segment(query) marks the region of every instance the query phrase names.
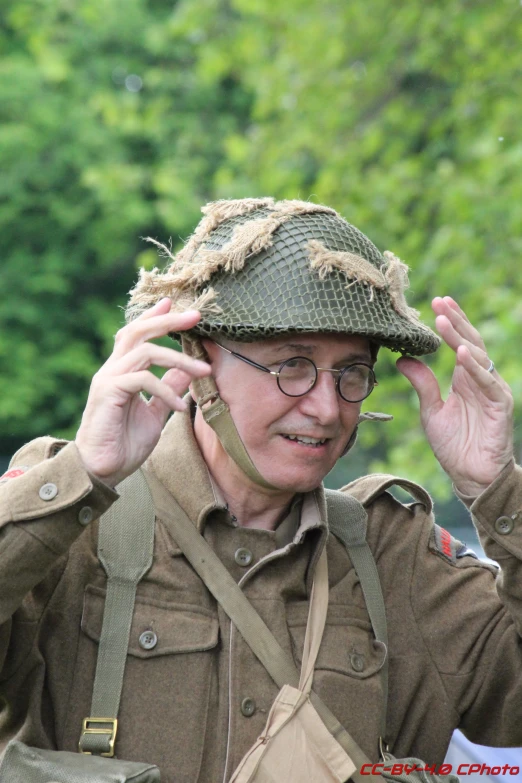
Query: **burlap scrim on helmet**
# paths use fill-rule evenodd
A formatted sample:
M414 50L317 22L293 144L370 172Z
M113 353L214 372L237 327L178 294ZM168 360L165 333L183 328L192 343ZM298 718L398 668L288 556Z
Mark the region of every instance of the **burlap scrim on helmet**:
M249 198L238 200L223 200L212 202L201 208L201 211L205 216L200 222L185 246L176 256L177 263L182 265L190 261L199 247L213 230L221 223L232 218L242 216L263 207L268 207L274 202L273 198Z
M242 269L247 258L269 248L272 244L272 235L288 217L283 215L278 217L271 217L252 220L236 226L230 239L219 251L207 250L203 243L195 254L191 265L184 267L183 272L187 274L187 278L191 283L198 286L207 281L214 272L221 268L226 272L233 273Z
M318 272L320 279L324 279L335 270L341 271L350 281L345 288L349 288L358 283L368 287L369 291L369 302L373 299L374 289L387 289L393 306L397 313L419 327L426 328L419 319L419 312L407 305L404 291L409 287L408 266L399 259L390 251L385 251L383 255L385 262L379 269L362 257L349 252L341 251L332 251L316 240L311 240L308 244L309 253L311 260L310 268Z
M408 266L390 251L384 251L383 256L386 262L385 272L384 276L386 281L393 306L397 313L428 334L433 335L432 330L421 322L419 312L407 304L405 296L405 291L409 288Z
M200 310L202 314L218 314L221 310L215 302L215 292L210 288L199 297L196 292L219 270L229 273L234 273L242 269L247 258L271 247L273 235L282 224L294 215L321 213L337 215L334 209L313 203L296 200L276 201L270 197L211 202L202 208L203 218L183 249L174 256L167 246L150 237L146 237L146 241L156 244L163 256L173 261L163 273L157 267L150 271L141 270L137 286L130 292L131 296L126 312L126 319L130 322L164 296L172 299L171 312L179 312L191 308ZM218 250L208 249L205 244L212 232L221 224L234 218L242 217L260 209L269 210L269 216L245 221L236 225L230 239Z
M318 272L319 277L322 281L335 270L339 270L351 281L346 287L346 289L357 283L369 286L370 291L370 301L372 300L374 287L381 289L386 288L386 280L381 270L359 255L344 251L333 251L327 248L320 242L316 240L311 240L307 243L311 261L310 268Z
M155 240L150 240L160 248L170 261L165 270L142 271L138 283L132 292L126 314L128 320L135 318L161 298L171 297L173 311L191 307L200 309L202 318L190 332L201 337L223 335L237 341L249 341L290 333L327 333L363 335L376 344L413 355L421 355L437 350L440 339L419 320L418 313L406 304L405 291L408 285L407 266L389 251L383 255L368 238L329 207L297 200L276 201L271 197L212 202L202 209L204 216L191 238L176 255Z
M216 292L210 287L198 294L195 290L181 286L179 277L167 272L163 274L155 267L151 272L141 268L137 285L130 293L139 292L136 297L131 298L127 306L125 314L128 323L138 317L145 311L156 304L162 298L169 297L172 303L171 312L183 312L189 309L197 309L203 314L208 315L212 314L216 315L222 312L220 307L215 302ZM152 240L165 252L169 252L167 247Z

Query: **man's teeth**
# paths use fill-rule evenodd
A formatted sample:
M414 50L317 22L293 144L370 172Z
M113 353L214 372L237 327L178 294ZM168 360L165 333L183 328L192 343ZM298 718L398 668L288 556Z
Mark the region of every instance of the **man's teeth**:
M325 443L327 439L320 439L303 436L288 435L284 435L285 438L292 440L295 440L307 444L317 445Z

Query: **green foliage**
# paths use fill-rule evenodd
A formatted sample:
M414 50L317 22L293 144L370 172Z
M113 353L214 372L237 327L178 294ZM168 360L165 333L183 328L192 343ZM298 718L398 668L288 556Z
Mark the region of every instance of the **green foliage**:
M410 300L431 324L430 297L453 294L482 331L492 357L520 399L522 381L516 349L522 318L522 294L520 221L522 146L520 137L522 8L510 0L436 3L326 0L183 0L175 5L164 0L15 1L4 3L0 69L0 281L4 295L0 304L0 453L43 431L73 435L85 399L89 378L110 350L111 338L121 322L121 307L141 262L148 268L156 262L139 237L148 234L179 243L197 222L199 205L210 199L262 195L311 199L333 205L384 249L391 249L412 266ZM417 398L383 350L379 370L380 385L366 407L395 414L392 424L363 424L357 449L339 467L340 484L369 468L405 474L440 494L449 489L419 431ZM445 391L449 387L453 358L448 348L430 361Z
M241 131L249 115L251 96L228 76L204 83L196 77L194 47L190 37L174 32L175 9L170 3L135 0L91 0L87 2L34 0L3 4L0 70L0 284L3 295L0 302L0 453L10 453L26 439L49 432L74 436L92 375L110 352L113 336L123 322L121 308L136 277L139 261L151 261L141 237L148 234L162 239L186 237L199 217L199 206L213 196L212 179L223 157L224 138Z

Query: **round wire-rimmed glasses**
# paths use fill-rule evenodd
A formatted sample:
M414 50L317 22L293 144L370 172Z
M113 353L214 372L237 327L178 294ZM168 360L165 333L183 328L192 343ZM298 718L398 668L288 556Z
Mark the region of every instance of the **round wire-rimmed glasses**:
M212 340L219 347L228 353L245 362L253 367L276 377L278 386L282 393L291 397L301 397L313 389L317 381L319 372L330 372L336 376L336 387L340 396L344 401L353 403L360 402L367 398L378 383L371 365L359 362L348 365L341 369L318 368L310 358L300 356L292 357L281 363L278 371L274 371Z

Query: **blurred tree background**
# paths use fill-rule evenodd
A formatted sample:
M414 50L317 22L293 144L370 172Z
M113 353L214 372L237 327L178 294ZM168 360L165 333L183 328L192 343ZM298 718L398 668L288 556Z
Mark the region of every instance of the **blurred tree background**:
M521 78L522 72L522 6L514 0L443 0L437 3L340 0L108 0L0 0L0 455L8 456L30 438L47 433L74 438L92 375L110 353L113 337L123 321L121 308L141 266L153 267L158 257L140 238L148 234L179 248L198 221L200 205L212 199L264 195L315 200L335 207L383 250L391 249L412 267L410 301L432 325L431 296L449 294L457 298L482 332L494 360L520 400L522 385L517 348L522 320L520 205L522 198ZM396 357L383 350L378 367L380 384L368 408L394 413L394 423L363 425L358 446L328 478L337 487L368 470L386 470L421 481L443 501L451 492L419 429L416 396L393 366ZM430 362L446 390L449 386L454 356L444 348Z

